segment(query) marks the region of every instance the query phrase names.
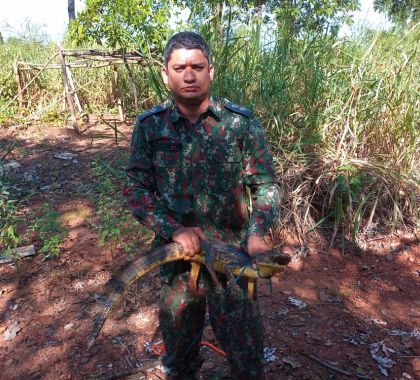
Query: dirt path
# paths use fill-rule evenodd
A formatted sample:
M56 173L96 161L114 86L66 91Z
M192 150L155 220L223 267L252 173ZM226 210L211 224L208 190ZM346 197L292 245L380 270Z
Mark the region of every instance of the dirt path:
M99 126L85 132L82 138L76 139L71 131L57 128L29 128L17 127L0 131L0 142L5 145L15 140L14 158L23 166L14 173L19 189L32 194L22 212L21 232L25 231L26 221L34 219L45 203L57 210L66 233L58 256L47 259L41 254L20 261L20 276L13 264L0 264L0 379L81 379L113 376L142 364L159 363L145 351L145 344L160 340L157 312L159 280L155 272L131 288L118 309L112 314L92 350L86 352L86 338L89 330L95 298L113 272L129 258L121 247L117 247L113 258L98 246L98 234L94 227L97 210L92 200L92 159L99 157L110 160L127 151L127 141L116 147L112 138L105 138L104 133L112 134ZM328 252L323 237L304 248L293 242L296 256L288 269L272 280L272 295L267 283L261 283L259 290L262 316L265 328L267 349L275 349L266 365L268 379L320 379L387 378L383 375L388 371L390 379L420 379L420 301L419 274L420 244L417 236L400 231L391 236L372 236L367 239L362 253L337 247ZM204 380L228 378L228 370L224 359L208 349L203 349L206 360L201 375ZM38 231L26 231L28 242L38 250L42 244ZM209 327L205 329L205 339L217 344ZM68 160L56 157L64 151L75 154ZM160 379L158 370L148 373L149 379ZM139 241L138 251L143 251L147 246ZM129 136L131 127L126 126L121 130Z

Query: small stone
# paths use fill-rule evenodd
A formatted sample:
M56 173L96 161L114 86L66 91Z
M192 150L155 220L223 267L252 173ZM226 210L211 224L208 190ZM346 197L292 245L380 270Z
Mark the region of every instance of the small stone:
M13 340L21 329L19 321L15 321L15 319L4 333L4 338L8 341L9 341Z
M419 318L418 317L420 316L420 312L414 308L411 308L409 314L408 312L408 316L413 317Z
M406 379L412 379L412 375L411 377L408 373L404 372L403 374L402 372L402 377Z
M64 330L67 331L73 328L75 325L74 323L69 323L64 326Z
M113 368L113 364L111 363L110 362L107 366L108 369L112 369Z
M388 310L384 308L381 308L380 311L383 315L388 316L389 314Z

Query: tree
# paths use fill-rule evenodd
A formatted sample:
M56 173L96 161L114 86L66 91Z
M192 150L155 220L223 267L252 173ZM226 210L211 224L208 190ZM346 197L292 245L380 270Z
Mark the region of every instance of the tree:
M420 4L418 0L374 0L374 9L387 15L387 17L397 24L402 25L412 22L418 22L420 19L420 14L419 12Z
M68 10L69 22L76 19L75 12L75 1L73 0L68 0Z
M321 0L275 0L266 2L266 5L269 11L275 14L277 23L280 28L289 35L297 36L309 33L326 34L336 35L342 24L346 22L352 22L348 14L358 9L359 5L359 0L337 0L333 1Z
M134 48L139 49L159 46L162 42L166 40L167 24L170 14L169 1L160 0L87 0L85 9L78 14L78 18L70 24L70 38L75 44L88 43L95 43L101 45L105 45L112 48L120 48L127 49Z
M29 18L24 18L20 26L16 28L11 26L6 22L2 26L9 36L18 40L34 43L45 43L49 41L49 37L47 33L44 32L45 24L38 24L34 22Z
M238 0L227 3L221 0L211 0L206 2L194 0L186 0L178 3L180 8L183 5L192 11L190 18L196 24L201 25L205 21L220 25L223 23L223 15L228 14L228 19L242 22L246 22L249 17L257 15L263 21L269 22L274 17L278 27L283 33L293 36L301 36L310 33L320 33L333 35L337 34L339 29L343 23L352 21L348 14L358 9L360 0L254 0L250 1Z

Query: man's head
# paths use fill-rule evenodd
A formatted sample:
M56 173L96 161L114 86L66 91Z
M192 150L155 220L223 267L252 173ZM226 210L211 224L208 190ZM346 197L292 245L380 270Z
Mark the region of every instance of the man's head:
M164 55L164 64L167 68L172 52L176 49L185 49L189 50L196 49L200 50L207 59L209 65L211 61L210 50L208 45L201 35L193 32L179 32L171 37L167 44L165 48Z
M207 103L210 93L210 86L214 76L214 69L210 62L210 52L207 44L201 36L192 32L182 32L173 36L169 41L166 47L164 55L164 61L165 65L162 70L163 79L165 83L171 91L177 104L185 106L202 106Z

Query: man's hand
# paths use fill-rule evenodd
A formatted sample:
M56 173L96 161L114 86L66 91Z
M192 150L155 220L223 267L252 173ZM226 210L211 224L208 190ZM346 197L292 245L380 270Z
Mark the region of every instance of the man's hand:
M271 249L272 247L264 240L259 236L255 235L250 235L247 240L247 247L248 253L251 257L252 256L256 254L265 252Z
M182 227L175 231L172 236L173 241L182 245L185 254L192 257L197 254L200 250L200 240L207 240L206 236L199 227Z

